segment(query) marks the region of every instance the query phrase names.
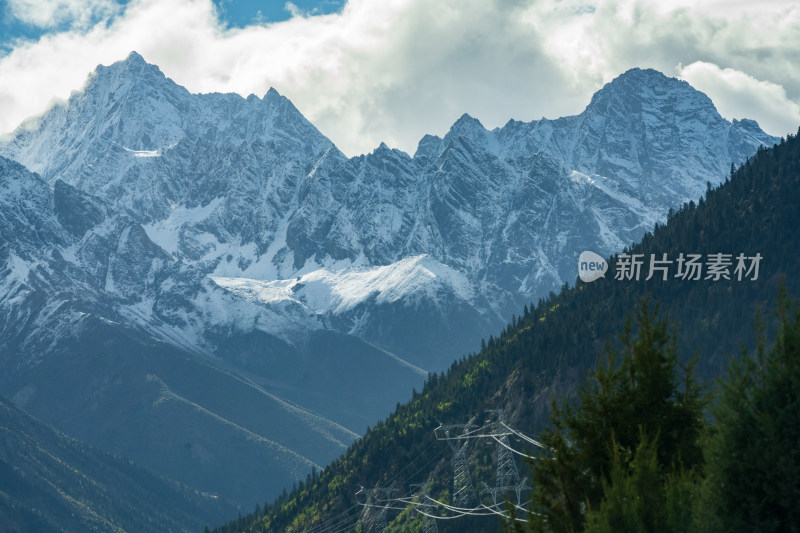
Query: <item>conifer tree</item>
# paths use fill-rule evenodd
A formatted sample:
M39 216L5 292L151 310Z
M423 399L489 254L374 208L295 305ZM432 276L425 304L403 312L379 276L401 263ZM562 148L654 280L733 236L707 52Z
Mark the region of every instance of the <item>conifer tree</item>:
M693 378L692 365L681 366L677 357L675 337L666 322L656 320L657 309L651 310L646 299L637 312L638 334L634 339L630 319L621 338L622 346L619 352L608 348L605 358L580 390L577 404L562 407L553 406L552 427L542 435L542 442L552 450L552 458L536 460L533 470L534 489L529 517L533 531L580 531L584 529L587 511L599 508L605 497L613 496L615 478L626 479L626 483L645 482L654 475L663 483L678 466L690 469L703 461L698 439L703 427L703 397ZM630 471L636 454L644 465L637 471ZM643 466L652 460L653 466L648 470Z
M714 411L716 422L711 444L707 468L713 506L726 532L759 532L800 531L800 310L796 304L790 305L782 295L778 308L778 333L774 343L767 352L762 328L761 340L752 356L745 354L741 360L731 365L727 381L722 382L721 402Z

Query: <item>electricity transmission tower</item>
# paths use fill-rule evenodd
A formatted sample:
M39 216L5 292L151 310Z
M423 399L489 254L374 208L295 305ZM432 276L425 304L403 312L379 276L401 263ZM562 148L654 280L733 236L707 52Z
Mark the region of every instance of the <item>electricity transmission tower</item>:
M408 486L413 499L422 502L428 494L428 483L416 483ZM423 522L422 533L438 533L438 526L436 520L427 514L423 516Z
M384 531L388 524L388 512L392 497L396 491L395 486L389 487L376 487L372 489L361 489L366 497L360 520L366 526L370 532L380 533Z
M425 483L409 484L408 496L401 496L395 482L388 487L363 488L355 494L357 502L364 507L359 520L368 532L383 532L388 524L388 511L412 509L422 515L422 530L426 533L438 533L437 520L450 520L466 517L484 517L498 515L508 519L512 516L503 508L509 506L524 511L522 493L530 488L525 478L519 474L514 453L533 460L539 458L519 450L510 442L520 440L543 450L549 450L543 444L505 423L503 409L487 411L481 425L476 425L477 416L472 417L466 424L441 425L434 430L436 439L446 441L453 453L452 462L452 490L450 502L436 500L429 495L431 478ZM478 491L474 486L469 467L470 453L486 450L484 446L473 450L469 442L475 439L492 439L495 443L494 453L495 479L494 487L481 482ZM514 517L515 521L526 522L523 518Z
M473 488L469 471L468 457L469 433L474 421L474 418L465 424L460 424L440 426L439 430L443 432L444 436L443 440L447 441L454 453L453 462L453 489L452 504L457 507L468 507L475 499L475 492Z
M503 495L514 492L516 505L521 505L521 492L528 488L525 480L520 478L515 459L512 454L508 431L504 431L504 413L502 409L487 412L495 417L495 421L491 425L493 438L496 442L495 457L495 487L486 489L482 492L490 495L495 506L501 505L504 499Z

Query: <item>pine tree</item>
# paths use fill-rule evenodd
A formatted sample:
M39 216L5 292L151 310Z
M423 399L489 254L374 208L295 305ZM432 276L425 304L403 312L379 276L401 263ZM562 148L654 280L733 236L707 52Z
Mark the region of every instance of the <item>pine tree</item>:
M588 508L585 533L637 533L647 531L656 531L661 521L660 511L663 498L663 491L656 454L656 445L643 437L632 458L625 457L630 451L615 445L608 479L602 480L604 498L596 509Z
M644 443L651 443L658 477L664 482L677 465L691 469L702 461L702 455L697 441L703 427L703 397L693 378L691 364L681 368L676 352L675 337L665 322L653 319L659 311L651 311L645 299L638 312L638 336L633 338L630 320L622 337L622 350L618 353L608 348L606 357L580 391L578 404L560 407L553 405L552 428L543 434L542 442L552 450L552 459L534 462L532 512L529 516L534 531L580 531L584 528L587 510L599 508L611 489L618 490L611 476L613 471L620 480L621 472L628 472L638 450L642 453ZM636 475L650 475L642 469Z
M663 467L658 466L657 441L643 437L631 458L630 452L615 445L609 477L603 480L603 499L598 507L587 509L585 533L686 533L697 531L695 521L702 484L700 473L696 470L676 469L665 477Z
M717 421L708 459L709 484L716 513L724 524L724 530L731 532L755 532L800 531L800 399L800 309L781 297L777 313L779 329L775 342L767 353L763 333L753 356L744 355L740 362L732 364L727 381L722 383L722 398L719 406L713 411Z

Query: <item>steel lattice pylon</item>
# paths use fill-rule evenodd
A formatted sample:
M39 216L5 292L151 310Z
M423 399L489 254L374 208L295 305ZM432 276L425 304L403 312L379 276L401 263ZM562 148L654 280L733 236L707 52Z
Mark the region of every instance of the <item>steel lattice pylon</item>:
M466 441L457 446L453 461L454 478L453 483L453 505L460 507L466 507L471 503L474 498L474 490L472 486L467 455L468 441Z
M514 492L517 505L521 505L521 492L528 487L526 481L520 478L515 459L512 454L508 435L503 433L504 413L502 409L488 411L496 416L495 426L499 435L495 437L496 441L495 462L496 466L495 475L495 487L482 491L491 495L494 504L499 505L502 500L502 496L510 492Z
M441 427L449 444L454 451L453 464L453 485L452 504L457 507L468 507L475 499L475 492L471 480L467 455L469 443L469 439L465 438L461 443L455 436L459 434L465 436L473 426L474 418L466 424L462 425L450 425Z
M370 532L380 533L384 531L388 525L388 509L392 496L397 491L393 485L392 487L377 487L373 489L362 489L366 496L366 502L361 514L360 521L365 524Z
M441 425L434 429L436 440L446 441L453 452L452 465L453 482L450 502L432 498L429 494L432 472L426 483L410 483L408 496L395 496L398 491L395 478L390 487L361 488L356 494L356 502L365 507L358 522L369 532L383 532L389 523L389 510L405 511L411 509L423 515L421 529L427 533L438 533L437 520L451 520L469 516L484 517L496 515L521 522L528 521L509 514L508 509L526 511L522 504L522 492L530 489L525 479L520 477L515 458L512 453L531 459L539 458L516 449L511 444L512 436L545 450L550 450L541 443L506 424L502 410L486 411L482 425L475 426L476 415L465 424ZM475 489L469 466L470 455L473 450L469 442L476 439L491 439L495 442L494 461L495 484L492 488L482 481L480 490ZM432 459L410 477L415 476L430 463ZM482 446L475 451L483 453L486 448ZM362 494L366 497L364 502L358 497ZM491 498L492 503L487 502L487 496Z
M519 475L515 460L511 452L506 446L510 447L508 436L505 435L498 438L499 442L496 451L496 487L503 487L516 485L519 479Z
M416 483L410 485L409 488L413 493L411 497L419 501L423 499L428 493L428 483ZM423 521L422 528L422 533L438 533L438 528L437 521L433 518L424 514L422 517Z

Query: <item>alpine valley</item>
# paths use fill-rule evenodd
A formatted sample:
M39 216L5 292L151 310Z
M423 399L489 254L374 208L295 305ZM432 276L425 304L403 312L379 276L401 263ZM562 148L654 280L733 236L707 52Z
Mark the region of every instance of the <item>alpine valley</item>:
M68 435L136 461L194 489L218 494L249 508L328 463L427 379L498 331L525 305L576 279L576 258L585 249L607 257L640 238L673 209L696 199L764 145L777 143L751 120L723 120L708 97L683 82L650 70L631 69L603 87L580 115L526 122L513 121L489 131L475 118L462 115L443 138L425 135L413 156L382 144L370 154L347 158L274 88L263 97L189 93L135 53L123 61L96 69L82 89L0 140L0 392L30 413Z

